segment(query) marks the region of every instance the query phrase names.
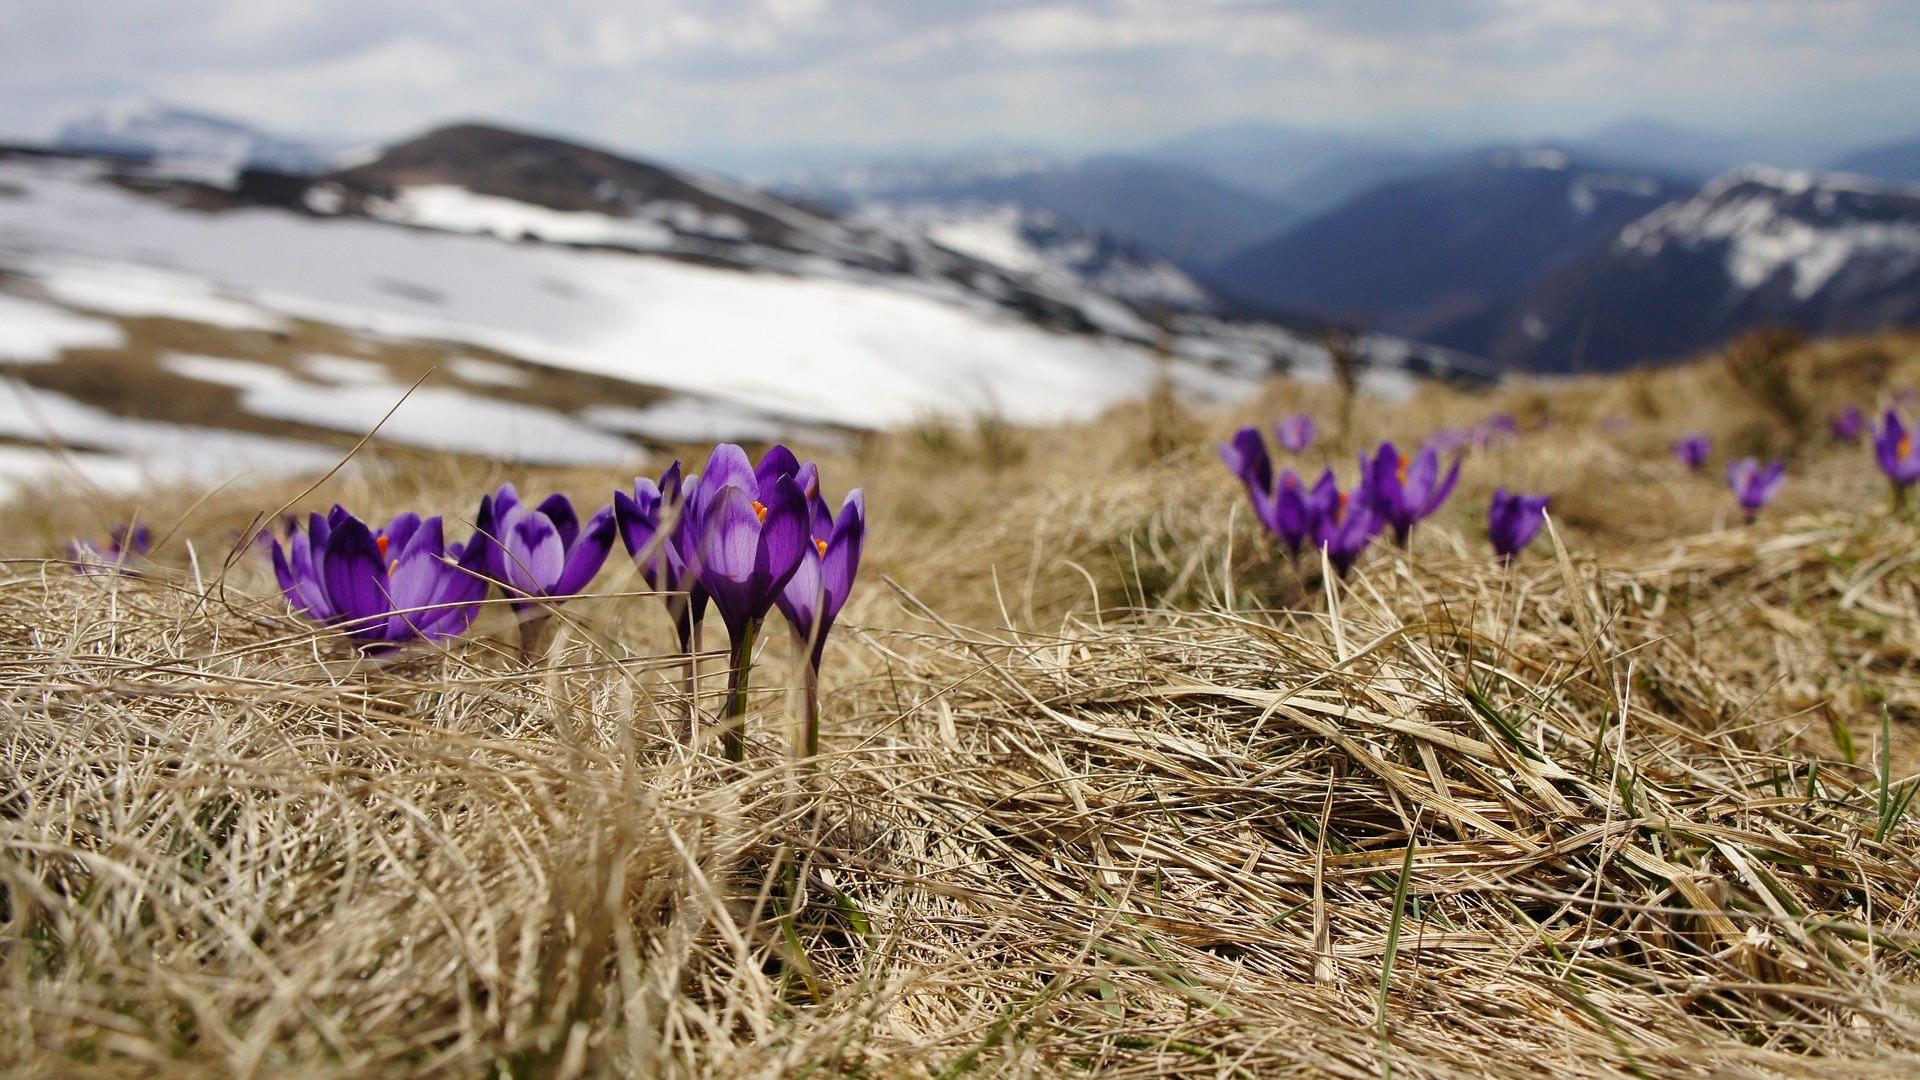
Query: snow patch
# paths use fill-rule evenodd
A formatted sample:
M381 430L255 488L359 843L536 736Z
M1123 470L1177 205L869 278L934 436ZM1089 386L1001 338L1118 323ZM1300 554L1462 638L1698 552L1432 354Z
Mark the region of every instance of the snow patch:
M369 213L382 220L451 232L485 234L512 241L535 239L562 244L608 245L655 251L673 246L674 232L658 222L617 217L599 212L563 211L510 199L475 193L456 185L432 184L404 187L390 200L370 200Z
M620 406L593 406L583 411L582 418L598 426L664 442L768 441L784 437L793 430L793 424L730 404L687 397L676 397L659 403L639 408Z
M0 361L19 363L42 363L54 361L62 351L71 348L101 348L116 347L124 343L124 334L116 324L75 314L64 309L0 292Z
M129 460L143 480L159 483L191 483L211 486L250 476L325 471L340 459L334 451L304 442L210 428L127 418L82 403L64 395L16 383L0 386L0 435L28 441L100 451ZM49 454L50 470L60 467L61 454Z
M473 385L507 388L523 387L531 383L530 375L519 369L502 363L468 357L456 357L447 362L447 369L458 378Z
M284 331L288 324L253 304L224 296L206 280L151 268L68 259L34 259L22 268L34 275L53 298L71 306L99 313L129 317L165 317L234 329Z
M185 377L238 390L241 410L256 416L303 423L358 435L379 428L376 437L385 442L536 464L564 466L627 466L643 457L634 444L588 426L576 418L542 408L488 398L449 388L423 384L402 400L408 388L392 381L355 381L326 387L307 383L278 368L253 362L171 353L162 359L163 368Z

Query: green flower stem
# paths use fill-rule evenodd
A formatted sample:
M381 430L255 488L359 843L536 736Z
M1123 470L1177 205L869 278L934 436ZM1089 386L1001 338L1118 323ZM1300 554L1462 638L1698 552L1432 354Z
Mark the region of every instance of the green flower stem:
M803 659L804 677L803 756L808 759L818 756L820 727L819 720L818 689L819 671L810 661Z
M742 762L745 756L744 728L748 686L753 646L761 625L761 620L751 620L746 625L739 639L733 643L727 703L722 720L722 738L725 755L729 761Z

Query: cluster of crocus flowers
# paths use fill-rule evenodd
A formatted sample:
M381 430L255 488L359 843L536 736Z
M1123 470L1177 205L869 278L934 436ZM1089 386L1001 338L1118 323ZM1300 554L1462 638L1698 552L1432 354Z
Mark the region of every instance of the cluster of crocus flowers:
M1444 505L1458 478L1458 461L1443 477L1436 452L1431 447L1410 459L1403 459L1393 444L1385 444L1371 457L1362 455L1358 481L1352 490L1342 490L1332 470L1325 470L1311 487L1292 468L1276 471L1258 429L1243 428L1219 448L1223 460L1245 486L1257 518L1296 561L1304 545L1311 542L1337 574L1344 578L1377 536L1390 525L1404 545L1416 524Z
M1545 513L1550 501L1547 495L1510 492L1503 488L1493 494L1489 511L1489 539L1503 563L1510 564L1518 554L1530 545L1545 524Z
M271 540L272 562L279 587L293 606L312 621L344 630L370 651L380 651L413 641L437 641L459 636L470 627L490 584L485 574L494 545L487 533L477 531L465 545L445 543L442 518L406 513L376 529L336 504L327 515L311 514L303 531L297 523L289 527L284 550L279 537Z
M1683 437L1673 443L1671 448L1675 457L1690 470L1697 472L1703 468L1711 456L1712 443L1709 437L1703 434L1695 433Z
M1785 480L1785 469L1783 461L1775 460L1764 466L1755 458L1747 457L1730 462L1727 469L1728 483L1748 522L1752 522L1778 493Z
M677 461L656 481L642 477L583 522L568 499L557 494L530 506L510 484L482 498L473 536L466 544L446 544L442 520L407 513L376 529L338 506L268 539L276 577L286 598L303 616L350 634L366 651L384 651L411 641L444 641L470 629L490 588L498 588L520 619L523 651L531 651L535 634L556 605L583 592L599 574L617 535L650 587L665 595L687 665L689 720L695 713L700 624L709 608L718 612L729 634L733 664L721 731L728 756L744 756L742 724L754 644L762 623L777 605L789 623L805 657L808 695L805 749L818 751L817 682L826 639L850 594L864 544L865 504L861 491L851 492L836 518L821 495L818 468L776 445L755 465L739 445L721 444L701 472L684 478Z
M151 529L144 524L118 525L111 530L105 544L84 538L76 538L67 544L67 555L77 574L118 574L128 576L139 576L139 571L133 567L134 562L147 556L151 549Z

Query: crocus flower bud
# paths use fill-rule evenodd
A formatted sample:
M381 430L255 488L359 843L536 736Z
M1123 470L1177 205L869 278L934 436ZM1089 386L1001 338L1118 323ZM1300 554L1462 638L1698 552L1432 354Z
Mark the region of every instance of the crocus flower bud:
M1703 468L1711 454L1711 440L1704 434L1695 433L1686 436L1672 443L1672 452L1689 470L1698 471Z
M1301 454L1311 448L1317 436L1317 425L1313 418L1306 414L1295 414L1280 421L1274 429L1276 438L1280 446L1290 453Z
M1858 443L1865 429L1864 414L1858 405L1850 404L1829 418L1830 429L1835 440L1849 444Z
M1544 525L1549 496L1515 492L1499 489L1493 494L1489 514L1489 537L1496 552L1504 562L1510 562L1533 541Z
M1777 494L1785 480L1784 464L1777 459L1764 467L1755 458L1741 458L1730 463L1727 472L1728 483L1750 523L1760 512Z

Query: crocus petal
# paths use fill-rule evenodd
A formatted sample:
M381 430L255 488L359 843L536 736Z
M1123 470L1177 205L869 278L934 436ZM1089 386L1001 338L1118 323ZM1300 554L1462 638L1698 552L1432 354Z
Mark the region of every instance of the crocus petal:
M508 535L504 538L506 583L523 595L545 595L557 580L564 567L565 553L558 531L545 515L536 511L522 514L508 528Z
M444 552L443 519L437 516L421 521L416 516L407 533L405 542L391 539L386 552L389 563L421 553L430 553L436 556Z
M565 565L552 589L554 595L569 596L582 592L601 568L614 542L615 522L612 506L600 508L588 522L568 551Z
M850 595L852 585L858 571L864 544L865 518L864 491L856 488L844 503L822 561L821 572L827 600L826 616L829 620L837 615Z
M818 617L826 604L825 591L821 568L822 561L816 549L806 553L785 587L776 599L776 604L787 619L797 637L803 641L812 642Z
M623 491L615 491L613 509L617 530L626 549L650 587L660 589L665 537L659 533L658 520L660 495L651 480L636 480L634 497Z
M510 483L503 483L494 494L495 514L504 516L508 510L521 506L521 500L516 487Z
M297 591L288 598L315 621L330 622L339 614L327 592L323 576L324 556L318 540L310 533L292 536L289 541L289 565Z
M795 572L806 549L812 546L809 525L810 515L805 495L791 476L785 476L762 489L762 499L766 509L755 566L756 587L762 594L755 617L764 614Z
M388 541L386 551L389 558L397 557L401 550L405 548L423 521L418 513L408 512L397 516L378 532L377 536L385 536Z
M716 501L721 490L727 487L736 487L748 494L749 501L757 495L758 484L752 463L743 449L736 444L722 443L714 448L695 488L696 500L704 515L706 506Z
M579 534L580 526L578 517L570 501L563 495L557 493L551 495L538 506L537 511L548 517L558 532L564 547L571 548Z
M756 562L760 554L760 520L752 499L743 488L727 486L718 490L707 505L701 523L702 537L699 549L699 577L704 589L711 597L735 641L754 613L753 577Z
M776 444L768 449L755 469L756 487L762 491L780 477L792 477L799 473L802 465L791 450L782 444Z
M357 622L386 612L388 608L384 586L385 575L380 553L370 530L358 519L350 516L333 526L326 546L324 586L338 617L342 619Z

